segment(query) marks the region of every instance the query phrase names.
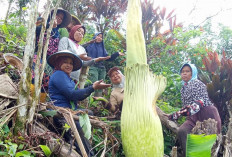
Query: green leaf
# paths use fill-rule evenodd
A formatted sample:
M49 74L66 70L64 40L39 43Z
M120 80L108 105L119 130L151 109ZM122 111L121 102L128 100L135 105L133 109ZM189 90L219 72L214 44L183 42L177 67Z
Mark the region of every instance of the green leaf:
M31 157L31 153L25 150L24 151L18 152L17 152L15 157Z
M94 100L96 101L102 101L108 103L108 100L106 98L102 97L99 97Z
M27 10L27 7L23 7L22 9L23 11Z
M76 104L75 106L74 101L70 101L72 111L73 110L77 109L76 108ZM78 88L78 83L77 83L74 88L76 91Z
M82 127L84 134L84 136L88 139L92 138L91 137L91 126L90 121L88 115L89 114L83 114L79 116L80 127L81 126Z
M14 143L10 143L9 145L10 145L9 149L8 154L12 156L16 156L15 155L18 145Z
M49 111L40 111L39 114L40 114L44 117L51 116L52 117L57 114L57 111L53 110Z
M3 156L7 156L8 154L9 153L5 152L0 151L0 155Z
M216 140L217 136L216 134L208 135L200 134L202 135L188 134L187 137L186 152L186 156L189 157L210 157L211 155L211 149Z
M6 135L7 134L10 132L8 125L4 124L2 128L2 129Z
M49 147L45 145L39 145L42 150L43 150L44 154L48 157L50 157L51 153L51 151Z
M73 110L75 110L75 106L74 101L70 101L72 111Z
M65 131L67 131L71 128L70 127L66 122L65 125L63 127Z
M20 144L18 148L18 150L22 150L24 146L24 144Z

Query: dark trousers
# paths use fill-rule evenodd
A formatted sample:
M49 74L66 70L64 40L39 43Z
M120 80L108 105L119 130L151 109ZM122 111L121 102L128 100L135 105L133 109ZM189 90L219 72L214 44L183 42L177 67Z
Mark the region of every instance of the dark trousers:
M202 108L201 109L198 113L197 113L191 116L187 117L186 123L185 121L180 127L177 134L178 141L179 141L184 153L184 157L186 154L186 146L187 134L190 134L192 130L195 126L197 121L203 122L204 120L208 120L209 118L214 119L217 121L217 131L219 135L221 132L221 121L217 108L214 106L207 106Z

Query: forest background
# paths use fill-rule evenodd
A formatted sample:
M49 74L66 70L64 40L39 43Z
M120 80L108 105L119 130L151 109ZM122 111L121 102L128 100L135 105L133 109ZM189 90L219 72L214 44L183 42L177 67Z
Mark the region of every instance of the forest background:
M181 79L179 75L179 71L180 67L183 63L190 62L196 65L199 70L199 78L208 86L208 90L210 97L216 105L222 119L223 128L222 133L225 134L228 130L229 119L231 116L231 108L232 100L231 91L232 77L231 68L232 46L232 28L219 23L215 26L214 18L220 15L223 11L219 9L212 14L196 24L189 24L178 22L178 17L174 8L170 10L163 6L159 5L152 1L144 0L142 6L143 17L142 22L146 46L148 63L151 71L157 74L161 74L166 77L168 81L166 89L162 95L157 101L157 105L166 113L171 113L180 109L182 104L180 97ZM87 33L81 44L91 40L95 32L103 32L105 45L109 54L119 51L126 53L125 27L123 22L126 12L127 0L114 0L110 1L104 0L81 0L77 1L73 0L67 0L61 2L60 6L78 17L82 23L87 29ZM9 0L8 6L4 6L7 10L6 16L2 18L0 25L0 52L5 53L12 53L20 58L22 58L26 43L28 15L30 0ZM175 144L175 134L170 129L163 127L165 141L165 154L169 154L172 148ZM108 117L110 113L91 98L89 107L93 109L98 117ZM94 129L92 142L94 146L103 141L103 133L101 129ZM106 63L107 70L114 66L118 66L123 72L126 57L118 58L115 62ZM13 73L11 73L11 67L1 69L1 73L7 73L16 83L19 78ZM120 121L116 121L112 124L111 129L120 127ZM120 151L116 152L116 156L123 156L121 145L118 145ZM120 134L114 131L114 135L120 142ZM96 151L101 151L104 145L103 144L96 148ZM107 91L104 97L109 98L110 91ZM184 122L184 117L177 122L180 124ZM197 9L195 4L191 10ZM225 10L232 10L229 6ZM53 0L54 5L57 0ZM108 77L106 82L110 82Z

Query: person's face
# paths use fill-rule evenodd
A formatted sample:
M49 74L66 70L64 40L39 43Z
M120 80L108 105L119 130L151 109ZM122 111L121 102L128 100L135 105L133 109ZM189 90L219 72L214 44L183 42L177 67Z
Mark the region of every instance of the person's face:
M64 16L65 15L61 12L60 12L56 14L57 25L60 25L62 23Z
M57 26L57 19L55 19L53 24L53 28L56 28Z
M84 29L82 28L78 28L76 32L74 33L74 37L75 41L79 42L83 39L84 35Z
M63 71L69 75L70 75L71 71L72 73L73 67L73 62L72 58L67 58L63 61L65 62L61 65L61 70Z
M98 43L102 42L102 34L99 34L96 38L96 42Z
M115 84L120 84L122 79L122 75L117 71L113 71L110 78L112 83Z
M188 82L190 79L191 81L192 75L192 71L190 67L188 66L184 66L181 71L181 78L183 81Z

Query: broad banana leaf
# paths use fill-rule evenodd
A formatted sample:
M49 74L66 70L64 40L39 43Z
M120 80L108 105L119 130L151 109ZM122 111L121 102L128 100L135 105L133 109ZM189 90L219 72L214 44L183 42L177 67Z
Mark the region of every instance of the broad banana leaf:
M211 149L216 140L217 136L216 134L208 135L200 134L202 135L188 134L187 137L186 153L186 157L211 157Z

